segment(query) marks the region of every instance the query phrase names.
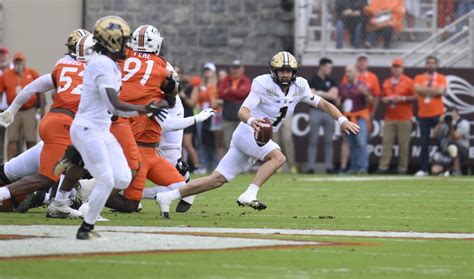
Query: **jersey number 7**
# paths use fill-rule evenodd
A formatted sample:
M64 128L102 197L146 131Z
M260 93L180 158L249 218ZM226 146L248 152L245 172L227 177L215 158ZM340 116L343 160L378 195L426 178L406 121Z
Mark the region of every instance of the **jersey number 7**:
M280 108L280 114L272 125L275 127L283 120L281 119L284 119L287 113L288 109L288 107L287 106Z

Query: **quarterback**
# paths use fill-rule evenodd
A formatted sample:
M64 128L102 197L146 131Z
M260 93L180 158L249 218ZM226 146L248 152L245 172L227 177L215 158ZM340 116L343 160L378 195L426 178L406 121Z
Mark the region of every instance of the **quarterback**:
M253 81L251 91L238 112L238 116L241 121L233 134L229 150L222 159L213 173L209 176L197 179L188 183L183 187L172 191L157 194L156 199L164 216L169 215L170 204L175 200L207 191L221 186L225 183L230 181L239 174L248 170L257 159L263 162L254 179L246 191L238 197L237 202L240 206L248 206L260 210L267 208L264 204L257 199L257 194L259 190L272 174L285 163L286 159L279 147L274 141L270 140L263 146L258 146L254 137L254 132L265 126L263 118L267 118L272 122L273 132L277 132L284 119L292 115L296 106L300 102L304 102L325 111L338 121L343 131L347 133L358 133L359 129L358 125L349 121L335 106L317 96L312 94L306 79L295 76L298 68L296 58L288 52L278 52L270 61L270 73L256 77Z

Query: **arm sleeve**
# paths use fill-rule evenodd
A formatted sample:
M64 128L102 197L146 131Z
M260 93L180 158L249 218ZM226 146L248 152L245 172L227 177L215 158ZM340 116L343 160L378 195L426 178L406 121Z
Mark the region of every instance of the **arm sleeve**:
M258 93L254 92L256 91L251 91L250 93L245 100L241 107L246 107L251 111L256 108L261 101L261 98Z
M178 117L167 117L163 120L162 120L155 116L154 119L159 123L164 132L182 130L195 124L195 120L193 116L184 118Z
M304 97L302 101L316 108L317 108L321 99L322 98L312 93L308 83L307 80L304 85Z
M15 113L35 94L38 93L42 93L46 92L55 88L52 78L51 74L45 74L38 78L33 81L29 84L17 95L12 103L9 108L11 110Z

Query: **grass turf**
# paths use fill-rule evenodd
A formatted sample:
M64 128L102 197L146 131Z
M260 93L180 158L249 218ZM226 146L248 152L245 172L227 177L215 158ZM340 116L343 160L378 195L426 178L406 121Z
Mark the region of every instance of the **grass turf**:
M156 226L247 227L252 228L311 228L357 230L421 231L445 232L473 232L473 194L474 178L450 178L438 177L425 179L356 181L332 181L316 182L301 180L312 176L275 175L260 192L259 196L270 208L261 212L237 207L235 200L252 178L244 174L223 188L200 195L189 213L183 214L174 213L171 220L161 219L154 201L145 201L143 212L133 214L117 214L105 210L103 216L112 219L105 225ZM119 278L132 277L136 278L179 277L228 277L355 278L474 278L474 248L472 240L430 240L300 236L291 238L317 241L358 242L373 244L369 246L336 246L283 250L254 250L108 256L84 256L60 259L9 261L0 262L0 278L81 278L85 276L94 278L111 277ZM0 213L0 224L80 224L77 220L44 219L44 209L36 209L26 214ZM282 239L286 236L274 236Z

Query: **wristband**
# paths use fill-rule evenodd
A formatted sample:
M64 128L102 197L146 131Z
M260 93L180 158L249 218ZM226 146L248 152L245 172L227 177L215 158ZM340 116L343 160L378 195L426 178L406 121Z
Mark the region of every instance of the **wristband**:
M340 125L341 125L345 122L348 121L347 117L343 116L342 116L337 119L339 120L337 120Z
M256 119L253 117L249 117L247 121L247 124L250 126L252 126L252 122Z

